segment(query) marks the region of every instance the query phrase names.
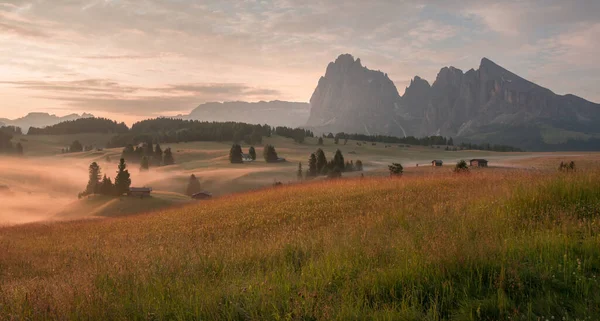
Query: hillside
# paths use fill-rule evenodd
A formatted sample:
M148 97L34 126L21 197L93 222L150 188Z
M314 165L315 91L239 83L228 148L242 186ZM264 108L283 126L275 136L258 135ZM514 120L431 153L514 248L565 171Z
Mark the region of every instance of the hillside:
M370 70L362 66L360 60L345 53L327 66L325 76L320 79L311 99L311 114L307 125L317 132L349 132L406 136L419 136L439 135L453 137L460 141L511 145L532 150L596 150L600 145L600 106L573 95L558 95L549 90L522 78L486 58L482 59L479 68L465 72L452 66L442 68L432 84L417 76L406 89L404 95L400 96L392 81L383 72Z
M576 174L540 174L521 172L472 171L471 175L446 175L424 178L346 180L303 184L237 195L143 216L82 222L26 225L0 228L0 319L113 319L338 320L356 319L449 320L549 319L560 320L600 319L599 246L600 171L582 166Z
M15 119L0 118L0 126L6 125L20 127L24 133L27 133L30 127L35 127L42 128L47 126L51 126L62 122L74 120L84 118L94 117L93 115L85 113L81 114L72 114L64 116L58 116L46 113L39 113L30 113L26 116Z
M211 121L229 121L242 122L252 124L268 124L272 126L278 126L299 127L305 125L309 115L310 105L307 103L280 101L274 101L246 102L236 101L234 102L212 102L203 104L197 107L187 115L181 115L177 117L188 120Z

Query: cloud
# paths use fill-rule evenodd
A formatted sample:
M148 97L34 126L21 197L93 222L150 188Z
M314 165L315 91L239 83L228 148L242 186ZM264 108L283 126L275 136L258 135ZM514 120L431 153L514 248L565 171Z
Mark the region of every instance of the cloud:
M252 100L274 99L280 95L279 91L271 89L259 88L237 83L204 83L174 84L161 87L140 87L124 85L105 79L85 79L73 81L0 81L0 85L5 85L42 92L35 97L62 102L70 109L77 110L106 112L140 116L151 115L160 115L166 112L187 112L199 104L209 101Z

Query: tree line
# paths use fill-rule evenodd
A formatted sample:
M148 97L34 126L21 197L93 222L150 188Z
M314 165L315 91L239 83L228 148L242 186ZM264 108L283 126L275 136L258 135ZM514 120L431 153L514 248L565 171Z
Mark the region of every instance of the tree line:
M263 151L263 157L266 163L284 162L286 160L279 157L276 151L274 146L269 144L264 146ZM241 145L234 143L230 149L229 158L231 164L237 164L244 163L245 160ZM256 152L255 147L251 146L248 151L247 157L248 157L247 161L252 160L252 161L256 160Z
M81 119L72 120L63 122L42 128L31 127L26 135L64 135L86 133L112 133L119 134L128 132L129 128L123 122L119 123L109 119L103 118L79 118Z
M20 135L22 130L18 127L10 126L2 126L0 129L0 154L5 154L24 155L24 148L20 141L15 144L12 143L12 140L15 135Z
M336 151L332 159L328 161L326 156L323 150L320 148L310 155L308 162L308 169L304 176L308 178L316 177L321 175L333 178L340 177L343 172L362 171L363 167L362 161L358 160L355 162L351 160L346 162L343 155L339 149ZM299 163L297 174L299 178L302 173L302 164Z

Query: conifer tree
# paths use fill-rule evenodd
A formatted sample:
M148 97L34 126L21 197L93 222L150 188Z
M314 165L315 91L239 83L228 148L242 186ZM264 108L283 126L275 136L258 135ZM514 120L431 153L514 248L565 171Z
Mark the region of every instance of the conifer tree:
M230 163L234 164L239 163L243 163L242 154L242 150L240 145L238 144L233 144L230 150L229 157Z
M129 192L129 190L131 183L130 175L127 169L127 166L125 162L125 159L121 158L118 166L118 170L117 175L115 178L115 192L118 197L124 194Z
M263 156L266 162L275 162L278 160L278 156L274 147L275 146L269 145L265 145L263 152Z
M319 148L316 152L316 164L318 173L321 173L321 175L327 166L327 160L325 155L322 149Z
M340 172L344 170L345 168L345 163L344 158L340 150L338 149L335 154L333 160L332 169L336 169L340 171Z
M303 176L302 164L300 161L298 164L297 176L298 180L302 180Z
M186 195L191 196L197 193L201 192L201 186L199 181L197 177L193 174L192 174L189 179L188 184L186 190Z
M356 171L363 171L363 164L361 160L357 160L355 164L355 166L354 166Z
M256 152L254 147L252 145L249 149L249 156L250 156L252 160L256 160Z
M401 164L397 163L393 163L393 164L388 166L389 171L391 176L398 176L402 174L403 172L403 167Z
M110 178L108 178L105 174L100 185L100 189L99 193L103 195L114 195L114 186Z
M84 194L90 195L91 194L95 194L99 192L100 181L101 177L101 170L99 166L96 162L92 162L94 163L91 163L88 170L89 178Z
M321 146L323 145L323 138L321 137L319 137L318 141L318 145Z
M163 159L163 165L165 165L166 166L175 164L175 161L172 154L171 149L172 148L167 148L166 150L165 148Z
M147 156L143 156L141 160L140 167L140 171L148 171L150 166L148 157Z
M74 140L76 141L73 141L69 149L70 152L79 152L83 151L83 146L78 140Z
M163 151L158 143L157 143L154 150L154 156L153 158L155 167L156 166L161 166L163 158Z
M316 177L318 173L317 163L317 159L314 153L312 153L309 159L309 167L308 174L306 174L310 177Z

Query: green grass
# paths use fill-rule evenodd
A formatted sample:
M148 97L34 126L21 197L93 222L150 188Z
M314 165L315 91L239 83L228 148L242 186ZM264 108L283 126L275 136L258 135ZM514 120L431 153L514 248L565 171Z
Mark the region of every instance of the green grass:
M0 229L0 319L197 320L585 320L600 319L600 246L598 212L600 197L600 172L588 171L570 175L517 172L474 171L468 175L446 175L393 179L363 179L308 183L231 196L143 216L96 221L24 225Z

